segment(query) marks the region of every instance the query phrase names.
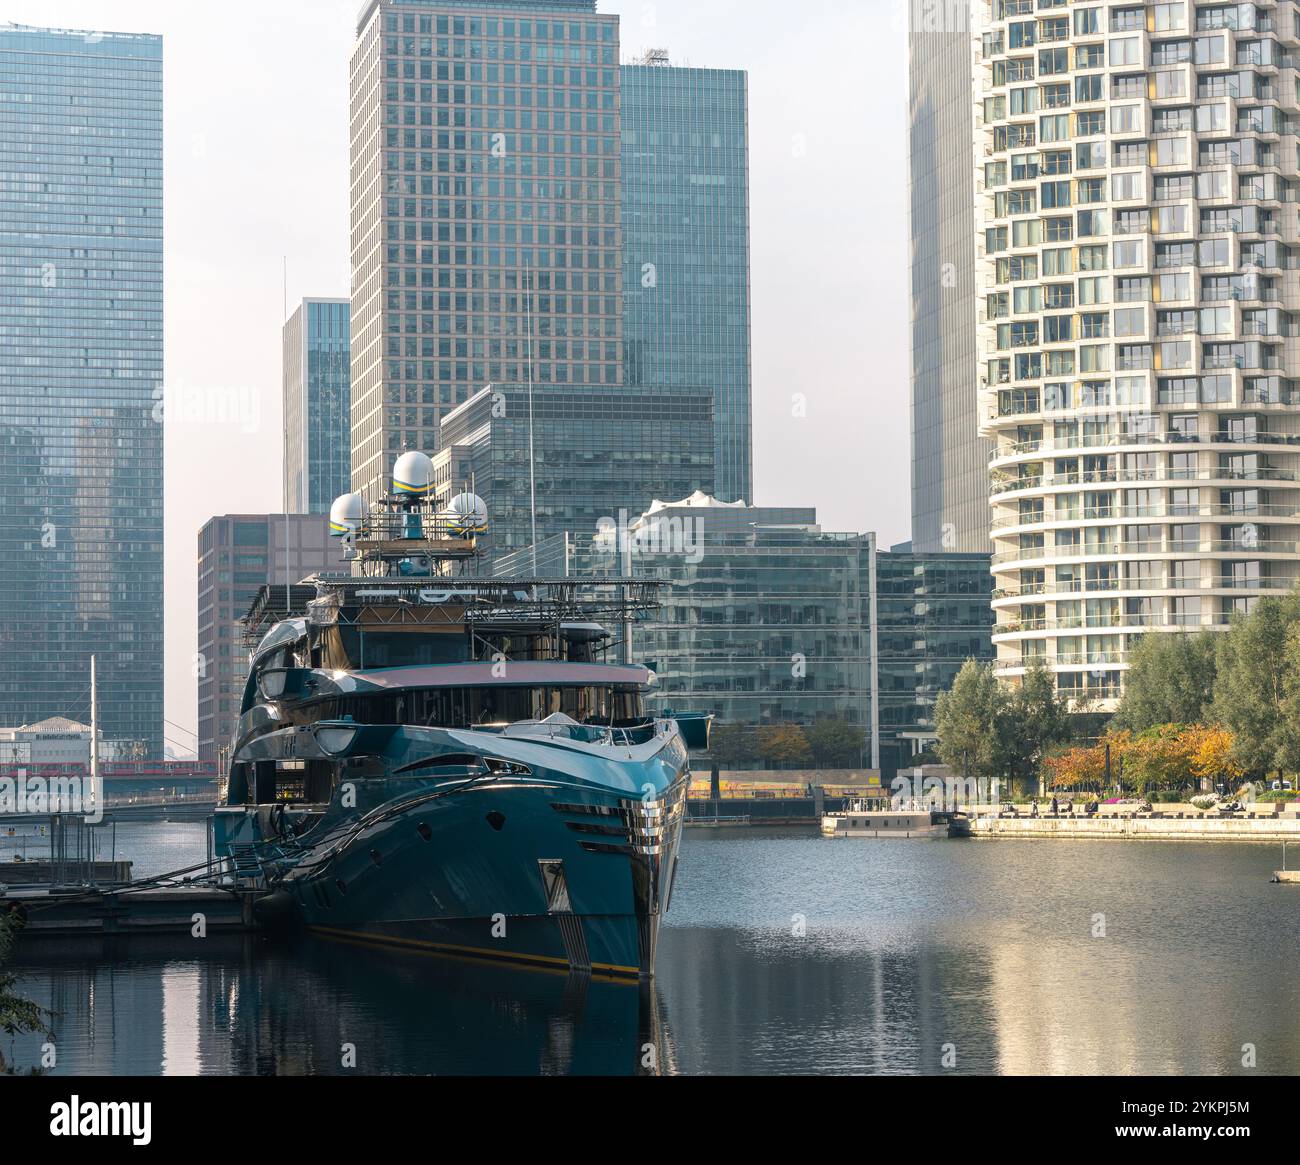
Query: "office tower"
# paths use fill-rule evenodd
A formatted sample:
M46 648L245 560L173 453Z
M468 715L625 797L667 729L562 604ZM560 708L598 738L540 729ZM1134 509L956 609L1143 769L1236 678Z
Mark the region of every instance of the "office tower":
M56 716L89 719L90 656L97 656L100 726L107 739L131 741L140 755L163 756L163 306L162 41L158 36L4 26L0 38L0 498L0 725L20 725Z
M345 299L304 299L283 328L283 388L285 439L284 468L284 505L287 513L327 513L334 498L351 491L351 390L349 301Z
M711 493L714 476L713 392L706 388L653 388L635 392L597 386L534 386L531 403L526 385L489 385L443 419L439 453L434 458L437 498L444 504L463 489L472 489L486 501L490 525L482 546L493 557L532 547L532 480L535 484L537 541L569 530L579 542L589 542L607 521L627 523L645 511L656 498L684 496L699 490ZM530 438L535 472L529 479Z
M596 13L594 0L375 0L361 12L351 69L353 396L353 487L380 491L396 456L405 449L436 450L440 417L490 383L534 383L618 386L623 378L618 18Z
M1292 67L1300 50L1294 5L1204 5L1184 2L1035 9L1029 0L995 0L980 31L978 172L981 398L984 432L998 442L991 485L999 665L1012 678L1035 658L1047 661L1066 695L1108 710L1120 694L1128 650L1143 633L1220 628L1263 595L1286 593L1298 578L1295 533L1300 431L1295 410L1297 290L1297 101Z
M643 386L713 387L715 394L717 496L727 500L753 500L752 482L747 76L743 71L672 67L664 50L652 50L641 64L623 66L621 90L624 257L624 382L633 392Z
M301 613L301 603L315 594L295 586L315 572L347 572L339 544L329 537L327 519L317 514L226 515L210 519L198 534L198 735L197 754L201 762L214 762L234 733L247 674L249 645L245 641L242 620L263 585L290 586L295 613Z
M876 642L875 690L880 742L880 766L887 779L916 763L916 757L935 742L934 707L939 694L949 689L966 659L988 662L993 659L990 555L953 552L924 553L906 544L876 553L874 570Z
M917 551L988 552L989 542L987 487L989 444L979 434L975 307L973 184L972 48L966 7L927 5L913 2L909 29L910 141L912 532Z

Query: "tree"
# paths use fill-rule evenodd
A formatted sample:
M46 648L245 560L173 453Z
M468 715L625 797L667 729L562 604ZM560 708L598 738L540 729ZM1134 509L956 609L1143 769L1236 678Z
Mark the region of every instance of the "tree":
M1192 776L1199 781L1204 780L1215 781L1221 778L1234 786L1244 774L1240 766L1233 757L1233 735L1220 725L1195 726L1195 744L1192 762Z
M862 761L865 733L859 726L838 718L823 718L804 730L815 764L821 768L847 768L860 765Z
M709 753L721 768L735 768L751 762L757 759L757 752L754 730L748 726L735 724L715 724L710 735Z
M1036 782L1044 758L1052 747L1070 742L1072 731L1065 701L1057 696L1053 676L1042 661L1034 660L1018 686L1013 690L997 718L998 735L1009 776L1024 783Z
M1046 758L1049 786L1055 790L1100 791L1105 785L1105 740L1092 745L1075 746ZM1116 760L1112 754L1112 763Z
M1293 772L1300 768L1300 685L1300 622L1288 627L1284 649L1283 699L1281 708L1282 738L1279 760L1280 766Z
M1005 755L1002 745L1003 714L1007 705L1007 695L998 682L992 664L982 664L973 659L967 659L955 678L951 688L939 695L935 707L935 723L939 756L955 773L990 779L1003 776Z
M1295 672L1288 650L1288 630L1300 617L1300 594L1293 593L1283 598L1261 598L1250 615L1236 615L1229 630L1217 637L1216 666L1212 712L1214 720L1233 732L1233 756L1247 773L1258 774L1285 767L1293 752L1295 731L1287 721L1288 672Z
M1142 636L1130 653L1123 700L1112 722L1116 728L1126 728L1136 732L1164 724L1190 724L1202 721L1207 707L1213 698L1217 633L1208 630L1197 634L1150 632Z
M759 727L757 732L759 751L768 762L778 768L787 766L796 767L808 764L812 755L807 738L802 728L792 723Z
M1177 789L1192 781L1200 727L1166 724L1149 728L1134 736L1129 747L1124 751L1124 782L1142 795L1155 790Z
M14 975L4 973L3 968L9 957L18 925L11 915L0 912L0 1031L10 1036L26 1032L37 1032L48 1035L49 1030L44 1021L48 1013L38 1005L18 995L14 990L17 979ZM9 1070L0 1051L0 1074Z

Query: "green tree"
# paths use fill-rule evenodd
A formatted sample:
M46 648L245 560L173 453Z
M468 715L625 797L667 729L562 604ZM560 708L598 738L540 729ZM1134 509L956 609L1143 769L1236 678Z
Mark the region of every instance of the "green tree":
M758 756L754 731L750 726L735 724L715 724L711 732L709 752L720 768L736 768L755 761Z
M995 778L1003 775L1005 755L1001 735L1008 696L998 682L992 665L967 659L958 673L951 688L938 696L935 708L935 724L938 741L937 751L942 761L958 774L968 771L970 776L978 778Z
M1300 622L1291 625L1287 630L1284 651L1283 695L1281 709L1281 740L1278 759L1282 768L1292 772L1300 770Z
M11 915L0 912L0 1031L10 1036L27 1032L50 1034L44 1018L48 1013L38 1005L18 995L15 989L17 976L3 972L3 968L9 957L18 925ZM0 1073L10 1072L0 1049Z
M847 768L862 765L865 734L862 728L850 722L836 718L823 718L804 730L814 763L821 768Z
M1126 728L1136 733L1165 724L1190 724L1200 722L1213 698L1216 668L1217 633L1207 630L1196 634L1151 632L1142 636L1130 653L1124 695L1113 721L1114 728Z
M1229 630L1217 637L1216 666L1212 712L1214 719L1234 733L1233 756L1248 773L1261 774L1287 766L1295 733L1287 721L1288 631L1300 618L1300 594L1293 593L1283 598L1261 598L1250 615L1236 615Z
M757 735L760 754L775 767L798 767L809 763L812 755L806 735L800 726L791 723L759 727Z
M1009 776L1030 792L1034 790L1045 757L1050 749L1070 742L1073 734L1066 702L1057 695L1052 674L1042 661L1036 659L1030 665L1020 683L1008 696L997 719L997 729L1004 761Z

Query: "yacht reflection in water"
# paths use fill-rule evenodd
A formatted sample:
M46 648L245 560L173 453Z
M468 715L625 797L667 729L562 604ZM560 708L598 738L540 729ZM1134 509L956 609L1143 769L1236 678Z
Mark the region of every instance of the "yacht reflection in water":
M24 994L56 1012L53 1025L59 1058L52 1074L361 1075L659 1075L673 1072L671 1048L653 985L604 980L588 975L522 969L453 957L375 949L350 942L303 936L290 939L215 937L195 942L193 953L177 959L175 939L68 940L27 944L14 961ZM5 1050L10 1063L27 1067L40 1064L43 1039L25 1035Z

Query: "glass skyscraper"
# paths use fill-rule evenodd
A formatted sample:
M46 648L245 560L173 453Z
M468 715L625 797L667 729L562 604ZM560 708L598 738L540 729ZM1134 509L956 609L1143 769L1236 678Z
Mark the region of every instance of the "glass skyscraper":
M972 51L966 6L912 2L909 30L910 142L912 539L917 551L988 552L989 516L986 502L989 443L979 435L975 310L972 71Z
M624 265L624 381L630 387L663 385L711 387L715 394L717 493L723 500L753 500L752 483L747 76L743 71L671 67L664 52L651 52L643 64L622 67L622 133Z
M353 485L357 489L382 490L397 454L406 449L437 450L439 418L488 384L526 382L530 349L535 383L619 386L623 377L618 17L597 13L592 0L375 0L361 13L351 67Z
M713 394L706 388L661 388L635 392L591 386L535 386L531 413L526 385L489 385L443 420L440 450L434 459L437 496L444 503L464 489L473 489L487 503L490 525L483 547L494 556L530 548L532 525L529 453L531 428L536 484L537 541L568 531L584 544L597 534L604 519L630 521L646 510L654 500L711 491L714 475Z
M162 42L158 36L42 29L0 25L0 498L0 725L11 726L59 715L86 718L91 654L98 656L100 726L106 738L135 741L141 753L161 757L163 718L163 235Z
M339 542L329 536L328 521L315 514L229 515L211 518L199 532L197 543L197 649L200 666L197 700L197 757L202 762L217 761L220 749L229 744L236 726L248 670L248 652L242 620L264 584L293 591L300 581L315 572L347 572Z
M333 499L351 490L351 420L350 309L348 299L305 299L284 326L284 505L287 513L328 513Z
M880 744L880 767L887 778L914 763L914 757L937 739L934 727L934 708L939 694L949 689L966 659L988 662L993 658L990 555L950 552L922 553L907 544L875 553L874 573L876 638L876 703Z

